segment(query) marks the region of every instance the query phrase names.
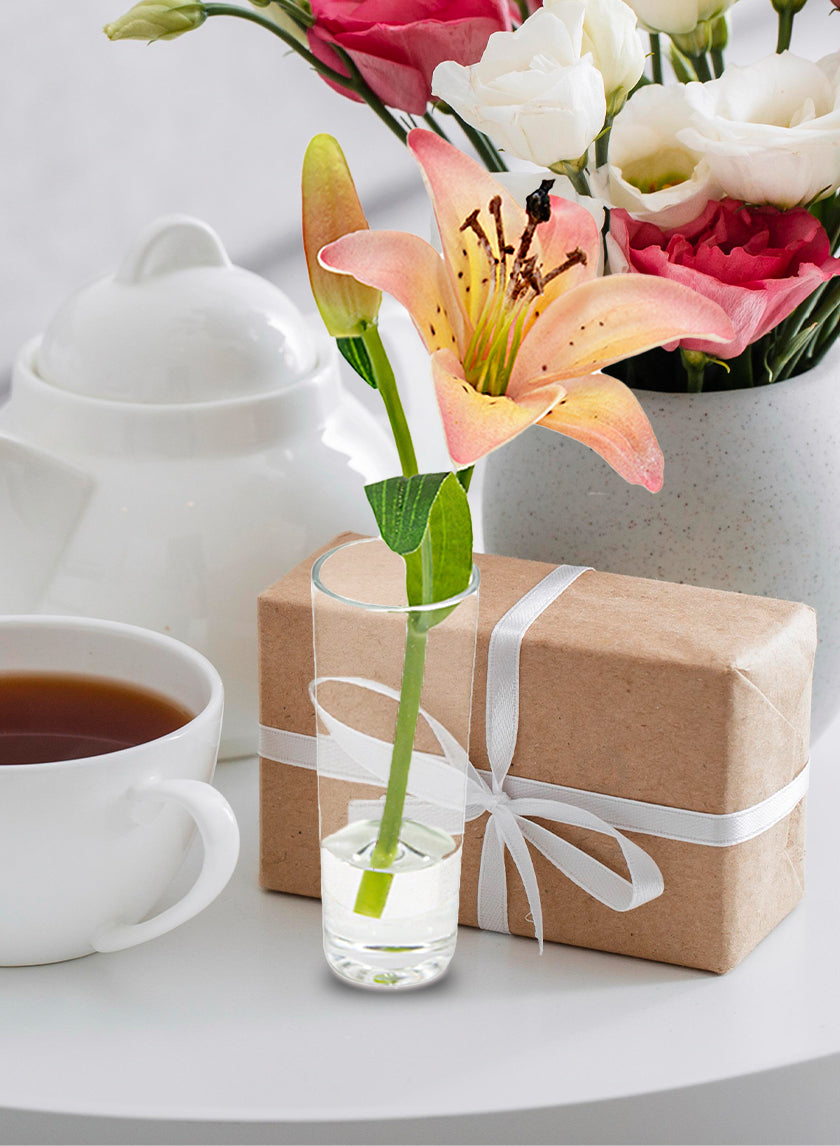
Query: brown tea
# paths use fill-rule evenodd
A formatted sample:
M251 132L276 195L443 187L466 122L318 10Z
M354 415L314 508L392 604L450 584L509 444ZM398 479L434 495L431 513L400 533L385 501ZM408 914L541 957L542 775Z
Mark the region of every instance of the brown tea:
M0 765L30 764L73 759L109 753L156 739L186 724L195 715L166 697L136 685L101 678L69 674L16 673L0 675Z

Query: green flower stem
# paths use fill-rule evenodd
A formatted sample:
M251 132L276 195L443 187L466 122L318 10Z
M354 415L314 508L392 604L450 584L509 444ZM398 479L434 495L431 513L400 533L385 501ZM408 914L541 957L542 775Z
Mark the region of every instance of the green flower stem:
M567 161L560 161L549 168L557 174L565 176L569 179L578 195L593 197L584 164L586 156L582 161L571 162Z
M711 53L712 62L715 78L720 78L725 68L725 62L723 49L717 48L712 48Z
M804 327L817 307L825 297L830 283L823 283L777 328L776 337L776 342L784 347L789 346Z
M797 369L802 358L811 365L825 352L833 339L832 335L835 330L840 310L840 285L836 281L824 285L819 305L808 317L808 326L812 331L811 337L803 344L793 351L779 357L774 364L776 372L776 381L791 377Z
M698 80L702 82L707 82L712 80L713 76L706 53L690 56L690 61L693 67Z
M596 169L608 164L609 145L612 126L612 117L608 116L601 134L595 139L595 155Z
M826 322L818 333L813 346L809 350L809 356L807 364L807 369L813 367L836 341L840 324L840 312L836 312L830 321Z
M346 68L353 84L353 90L365 100L369 106L385 125L395 134L402 144L406 144L408 132L402 125L391 113L382 101L367 84L357 66L350 55L342 48L336 44L332 44L333 51L339 58Z
M662 85L663 81L663 75L660 34L651 32L649 35L651 54L652 78L654 83Z
M702 352L681 350L680 354L687 377L687 393L701 393L703 389L705 369L708 360L706 355Z
M311 27L315 24L315 19L313 15L302 8L293 0L273 0L287 16L295 22L302 30Z
M205 16L230 16L247 20L264 28L284 41L286 45L304 58L313 68L333 81L349 88L354 88L352 80L330 68L311 53L290 33L273 21L255 11L231 4L211 2L203 5Z
M409 428L397 387L394 373L386 353L377 326L370 326L361 336L369 357L378 389L384 403L398 453L403 474L407 477L419 473L418 464Z
M356 67L340 49L335 49L348 67L349 76L326 65L312 53L291 34L277 24L255 11L231 4L211 2L203 5L205 16L230 16L247 20L267 30L282 40L286 45L300 56L317 72L334 83L356 93L369 105L374 112L404 145L408 133L364 81Z
M395 734L384 807L378 837L370 859L373 868L387 868L392 864L397 855L414 740L423 682L428 632L419 628L413 617L408 616L404 664ZM356 913L376 918L381 918L394 876L387 871L365 870L362 875L354 908Z
M384 809L378 837L371 856L373 867L388 867L396 856L402 820L424 674L427 634L410 615L407 623L406 646L400 697ZM418 467L410 432L398 391L394 374L377 327L372 325L361 336L369 357L374 377L386 409L404 476L416 475ZM368 870L363 872L354 909L357 913L380 919L386 905L394 875L385 871ZM431 540L427 532L422 543L422 600L426 604L432 593Z
M676 44L672 42L671 59L671 63L676 76L679 82L684 84L697 81L698 78L692 65L691 58L680 51Z
M460 115L447 105L438 104L441 110L454 117L484 163L488 171L497 173L507 171L507 166L488 137L468 123Z
M427 123L431 130L433 131L447 142L451 142L447 134L439 124L430 111L427 111L423 116L423 120Z
M776 49L776 53L782 53L790 47L795 11L788 7L778 9L778 32Z

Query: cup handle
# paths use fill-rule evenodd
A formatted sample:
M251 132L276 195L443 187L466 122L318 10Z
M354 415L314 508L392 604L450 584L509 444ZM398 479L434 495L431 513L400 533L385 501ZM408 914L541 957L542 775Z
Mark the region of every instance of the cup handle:
M204 782L185 779L148 779L132 787L129 794L132 798L169 800L183 807L194 819L201 835L204 851L202 868L195 883L179 901L152 918L138 924L108 924L101 928L92 940L93 949L100 952L114 952L157 938L192 918L207 907L223 890L234 871L239 855L240 838L237 822L227 801L215 788Z

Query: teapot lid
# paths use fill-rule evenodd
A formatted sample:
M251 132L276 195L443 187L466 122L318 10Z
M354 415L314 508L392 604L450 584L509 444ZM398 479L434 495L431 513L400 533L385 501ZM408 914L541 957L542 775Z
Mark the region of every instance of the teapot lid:
M298 310L282 291L262 278L232 264L216 233L204 222L185 216L167 216L152 223L139 235L116 273L99 278L72 294L60 308L42 337L34 368L43 381L66 390L93 397L136 403L165 404L205 402L279 391L309 375L317 363L316 339Z

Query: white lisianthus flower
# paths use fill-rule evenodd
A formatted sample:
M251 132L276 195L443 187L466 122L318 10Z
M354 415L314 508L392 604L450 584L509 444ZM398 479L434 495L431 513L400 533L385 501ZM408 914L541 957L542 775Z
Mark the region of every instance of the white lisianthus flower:
M692 110L691 124L679 132L680 142L704 156L724 195L756 204L769 204L782 208L800 207L833 193L840 185L840 54L836 53L816 63L784 51L744 67L730 66L718 80L685 85L685 95Z
M629 91L633 89L642 75L645 63L645 49L638 31L636 13L622 0L583 0L585 8L581 53L591 53L594 64L602 75L608 108L620 107ZM571 0L543 0L544 9L558 15Z
M580 160L603 127L606 115L604 83L589 54L581 55L585 7L579 0L568 0L554 12L540 8L515 31L492 33L480 62L466 67L449 60L437 66L432 79L432 93L449 104L463 119L486 134L502 150L545 167Z
M717 19L731 7L735 0L626 0L637 15L640 22L650 31L661 32L671 35L684 35L692 32L699 24Z
M655 223L662 228L681 226L697 217L710 199L719 197L719 192L708 163L700 154L680 141L677 134L689 125L691 110L682 85L648 85L634 94L614 121L610 139L609 162L591 176L592 189L612 207L623 208L636 219Z

